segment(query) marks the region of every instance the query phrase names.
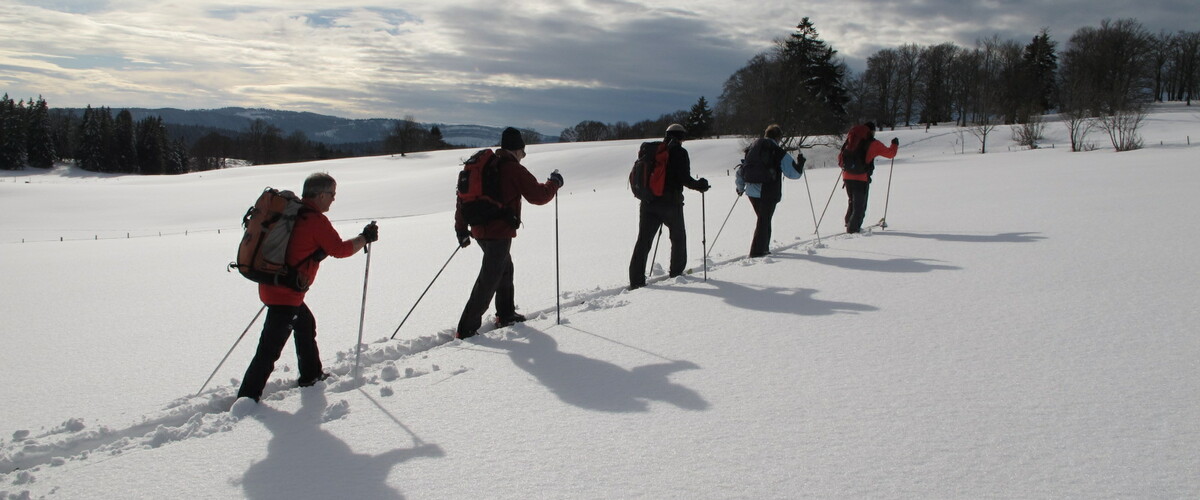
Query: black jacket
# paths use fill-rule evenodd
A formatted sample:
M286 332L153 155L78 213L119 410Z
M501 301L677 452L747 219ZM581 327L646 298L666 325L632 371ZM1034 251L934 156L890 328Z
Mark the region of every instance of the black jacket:
M699 190L702 184L698 180L693 178L690 172L690 158L688 153L677 140L670 143L667 171L663 195L650 203L659 204L683 204L684 200L683 190L684 186L690 189Z

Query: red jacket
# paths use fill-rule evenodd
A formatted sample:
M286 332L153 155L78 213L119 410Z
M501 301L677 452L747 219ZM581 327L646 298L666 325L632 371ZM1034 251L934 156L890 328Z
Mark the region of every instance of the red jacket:
M310 285L314 282L320 265L319 260L307 259L319 249L329 256L337 258L345 258L355 254L354 243L350 240L342 240L327 217L316 210L310 202L304 201L305 207L295 225L286 255L286 261L289 265L297 266L300 273L308 278ZM299 292L285 286L259 284L259 296L264 304L297 306L303 303L306 292Z
M889 159L894 158L898 151L898 145L895 144L888 146L877 140L872 140L866 155L866 160L868 164L872 164L875 158L881 156ZM870 173L852 174L843 171L843 180L870 181Z
M558 183L551 182L541 183L507 150L497 149L495 154L499 157L500 201L504 207L512 211L517 221L521 219L522 198L535 205L543 205L552 201L558 190ZM516 229L504 220L495 220L483 225L470 227L471 236L477 239L510 239L516 237ZM460 209L456 206L455 217L455 228L457 232L464 232L468 228Z

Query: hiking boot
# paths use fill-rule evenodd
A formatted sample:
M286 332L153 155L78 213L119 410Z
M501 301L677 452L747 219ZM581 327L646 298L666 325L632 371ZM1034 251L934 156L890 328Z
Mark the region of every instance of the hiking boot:
M522 323L526 321L526 317L518 313L511 313L513 314L502 316L498 316L495 323L497 328L501 328L510 326L516 323Z
M628 288L628 290L632 291L646 286L646 282L640 282L638 283L631 283Z
M323 372L315 378L309 379L298 380L298 386L302 388L306 387L310 387L314 385L318 382L328 379L332 375L328 372Z
M457 339L466 339L477 335L477 331L470 331L468 332L456 332L455 337Z

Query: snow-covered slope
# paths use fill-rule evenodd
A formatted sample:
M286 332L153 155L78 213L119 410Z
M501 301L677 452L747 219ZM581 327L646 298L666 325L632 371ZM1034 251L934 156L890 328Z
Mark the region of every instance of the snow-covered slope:
M802 181L789 181L775 221L773 256L745 260L754 216L746 200L737 201L729 172L739 155L737 138L689 142L694 172L716 186L705 196L687 193L690 275L624 291L638 210L624 183L638 141L530 146L526 165L539 177L561 170L567 183L557 203L525 209L525 224L514 244L518 304L532 321L461 342L449 338L478 269L478 247L454 251L451 190L461 151L237 169L176 177L98 176L71 171L0 173L1 325L0 498L879 498L1195 498L1200 491L1200 339L1196 337L1199 263L1189 255L1200 240L1186 222L1198 209L1200 114L1184 106L1157 107L1144 127L1145 150L1069 153L1061 126L1051 123L1043 150L1011 148L1002 130L986 155L960 154L963 137L950 127L881 132L880 138L900 137L901 155L876 173L868 222L879 220L886 201L889 229L856 236L838 235L846 200L832 168L813 168ZM382 226L367 272L365 256L326 261L307 301L316 313L323 360L337 376L311 389L295 389L294 354L286 348L262 405L245 415L227 412L262 325L256 321L202 394L200 387L260 308L253 284L224 269L238 244L240 216L264 186L297 188L307 174L321 169L339 179L338 199L329 215L346 237L374 219ZM361 383L352 380L364 278L368 276ZM441 267L450 262L398 333L396 328ZM811 166L828 161L829 151L809 151ZM711 246L707 272L700 257Z

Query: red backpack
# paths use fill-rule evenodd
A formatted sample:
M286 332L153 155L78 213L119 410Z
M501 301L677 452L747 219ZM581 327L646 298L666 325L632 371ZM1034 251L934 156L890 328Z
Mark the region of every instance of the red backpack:
M472 226L479 226L498 219L505 219L515 227L519 224L508 209L501 202L499 169L500 159L492 149L483 149L478 151L465 162L458 176L456 193L458 207L466 222Z
M652 201L662 196L665 190L667 164L669 160L669 146L662 141L643 142L639 150L639 154L632 167L629 178L629 185L635 197L643 201Z

